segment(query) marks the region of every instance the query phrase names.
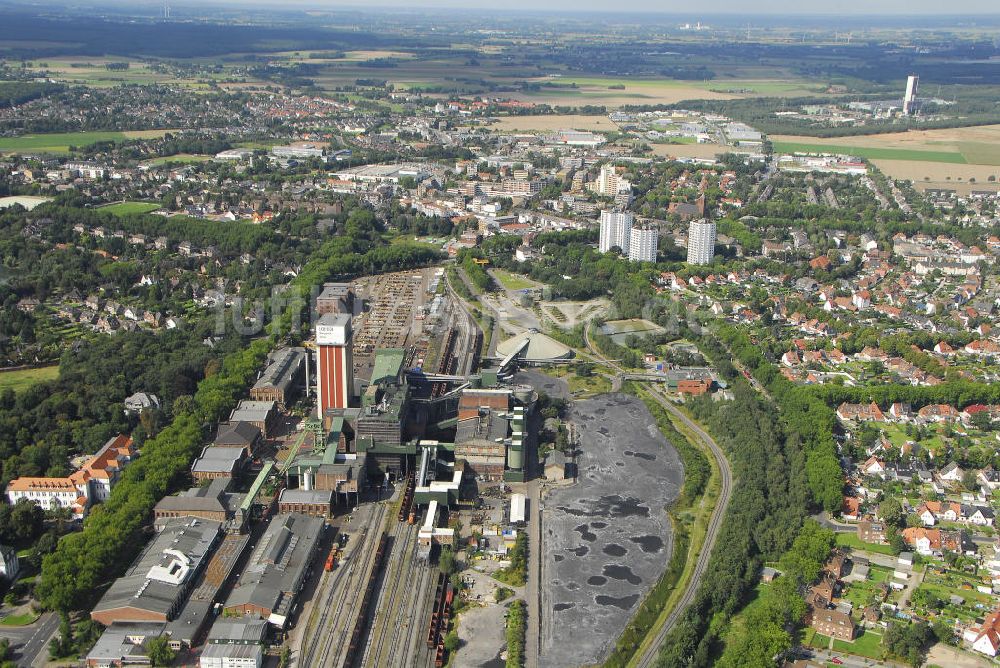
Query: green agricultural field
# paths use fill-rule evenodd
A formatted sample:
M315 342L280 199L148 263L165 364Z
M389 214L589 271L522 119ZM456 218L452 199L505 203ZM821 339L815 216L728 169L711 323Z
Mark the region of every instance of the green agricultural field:
M905 149L861 147L856 146L783 142L774 142L774 152L779 153L821 153L850 155L875 160L894 160L932 162L956 164L969 164L963 153L943 151L929 151Z
M17 392L21 391L37 383L57 379L59 372L59 368L57 364L51 366L10 371L0 371L0 392L10 388Z
M118 216L149 213L160 208L160 204L145 202L122 202L100 207L100 211L112 214Z
M170 130L151 130L122 132L112 131L97 131L66 133L58 133L27 135L19 137L0 138L0 153L33 152L64 154L69 152L71 146L85 146L99 142L110 141L121 142L131 138L150 138L163 136Z
M970 142L959 142L958 147L964 157L969 164L988 165L1000 165L1000 148L997 144Z

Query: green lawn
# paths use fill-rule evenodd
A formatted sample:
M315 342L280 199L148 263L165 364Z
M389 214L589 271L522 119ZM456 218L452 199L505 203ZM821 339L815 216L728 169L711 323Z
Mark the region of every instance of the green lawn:
M843 547L848 547L854 549L893 556L894 554L890 546L865 543L858 538L856 533L836 533L836 545Z
M877 584L880 583L885 582L891 579L892 570L888 568L876 565L871 565L869 571L869 581Z
M11 615L0 619L0 625L7 626L24 626L32 624L39 618L39 614L31 613L20 614L22 615Z
M929 151L905 149L863 147L856 146L819 144L787 142L774 142L774 152L779 153L812 153L845 154L870 159L899 160L949 163L956 164L968 164L963 153L942 151Z
M155 158L144 163L152 166L161 165L169 163L192 163L207 162L215 156L200 154L187 154L183 153L174 155Z
M110 131L95 131L68 133L57 133L26 135L18 137L12 137L0 138L0 152L32 152L55 153L68 153L70 146L84 146L105 141L121 142L129 138L144 137L156 137L164 135L169 130L124 132Z
M515 291L537 287L535 283L519 275L498 269L493 272L506 290Z
M59 372L59 368L57 364L51 366L11 371L0 371L0 392L8 388L10 388L17 392L21 391L39 382L57 379Z
M828 648L830 641L830 637L814 632L812 636L808 640L806 644L812 647L819 648Z
M156 203L129 201L108 205L100 208L101 211L119 216L148 213L155 211L160 208L160 204Z
M834 639L833 650L875 659L880 659L882 655L882 635L871 631L862 631L862 634L856 638L853 642L848 642Z

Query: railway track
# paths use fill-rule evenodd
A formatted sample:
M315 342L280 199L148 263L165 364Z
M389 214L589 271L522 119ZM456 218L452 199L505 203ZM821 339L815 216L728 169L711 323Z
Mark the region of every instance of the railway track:
M319 618L302 649L297 665L304 668L315 666L339 666L342 653L348 646L355 616L354 596L346 595L345 591L358 583L363 586L371 565L369 556L374 550L381 536L381 530L388 510L386 504L378 504L373 511L368 525L363 528L360 536L353 536L354 545L349 554L348 562L340 565L324 588L325 596L316 602L314 610L319 609Z
M698 557L693 574L682 596L657 632L652 642L635 664L640 668L653 668L666 637L693 600L706 569L723 521L732 491L732 473L726 457L721 449L709 435L657 391L655 390L649 393L661 406L682 421L710 450L718 465L722 479L720 494L714 511L711 516L705 539Z
M382 595L379 599L369 643L361 666L377 668L411 665L412 653L412 626L415 618L411 612L426 592L425 566L421 566L415 558L418 530L417 526L401 523L396 525L394 535L395 558L384 576Z

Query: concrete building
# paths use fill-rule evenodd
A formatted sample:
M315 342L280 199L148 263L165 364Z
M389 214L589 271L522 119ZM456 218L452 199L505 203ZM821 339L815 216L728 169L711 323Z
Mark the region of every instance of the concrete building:
M626 212L602 211L600 221L599 251L603 253L609 252L614 247L619 247L624 255L628 256L634 218L633 214Z
M647 224L632 227L629 244L628 256L631 261L644 262L655 262L657 258L659 229L655 225Z
M187 599L189 592L214 551L221 534L221 523L197 519L175 519L168 522L141 554L125 574L114 582L91 612L92 619L106 626L119 622L167 622L175 618Z
M218 619L212 627L200 656L200 668L260 668L263 664L267 623L262 620L242 620Z
M915 75L909 75L907 81L903 104L903 113L906 115L912 115L916 113L919 82L919 76Z
M714 256L714 249L716 241L716 226L715 222L707 219L693 220L689 225L687 262L690 264L703 265L711 264Z
M321 315L343 313L349 314L353 312L354 302L354 294L349 283L326 283L316 300L316 314Z
M347 408L353 398L353 368L351 315L341 313L330 313L322 316L317 323L316 331L318 383L318 417L322 417L325 411L330 408Z
M627 180L621 177L619 173L621 169L611 164L602 165L599 175L597 179L593 184L591 189L595 194L606 197L615 197L621 193L627 193L631 192L631 183Z

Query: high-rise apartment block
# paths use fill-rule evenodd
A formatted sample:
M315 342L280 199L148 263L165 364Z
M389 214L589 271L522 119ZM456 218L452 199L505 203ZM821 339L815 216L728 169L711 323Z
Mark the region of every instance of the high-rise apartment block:
M655 225L649 224L641 224L643 225L634 226L631 231L628 256L631 261L650 262L655 262L657 257L659 229Z
M619 175L619 169L610 163L602 166L598 178L591 188L595 194L606 197L616 197L621 194L628 195L631 191L632 186L630 182Z
M712 264L716 239L716 223L707 219L693 220L689 225L688 238L688 249L687 260L688 264L703 265Z
M601 211L599 246L600 252L608 252L614 247L620 248L623 254L627 256L629 252L632 229L634 218L633 214L627 212Z

